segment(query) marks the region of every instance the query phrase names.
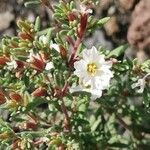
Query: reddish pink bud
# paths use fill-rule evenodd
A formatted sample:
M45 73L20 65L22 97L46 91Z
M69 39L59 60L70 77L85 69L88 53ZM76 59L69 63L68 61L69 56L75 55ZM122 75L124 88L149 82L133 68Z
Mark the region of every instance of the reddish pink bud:
M32 91L32 96L38 97L45 96L47 92L46 93L46 89L39 87L41 88L37 88L33 93Z
M17 66L18 69L22 69L24 67L24 63L22 61L16 60Z
M114 58L110 58L110 60L111 60L113 64L117 64L118 62L118 60Z
M77 29L77 34L80 39L82 38L85 31L86 29L88 16L87 18L88 15L85 13L83 14L81 14L80 24L78 28Z
M4 66L8 61L9 63L9 58L5 57L6 56L1 56L0 59L0 66Z
M16 149L21 150L20 145L21 139L17 139L13 140L13 141L11 146L13 150L18 150Z
M16 78L21 78L23 74L23 70L19 70L21 71L17 71L15 74Z
M30 35L24 32L19 32L18 36L22 39L24 40L28 39L29 40L33 40L33 37Z
M1 91L0 94L0 105L5 103L6 101L6 99L3 93Z
M65 150L66 148L64 144L60 144L58 148L58 150Z
M29 129L36 130L37 126L37 124L38 123L29 121L27 122L26 123L26 129Z
M75 13L71 12L67 15L69 21L72 21L76 20L77 17L76 17Z
M56 97L61 97L62 96L62 92L61 88L57 87L56 86L53 90L53 95Z
M49 55L47 54L49 53L42 52L40 53L42 60L46 61L47 60Z
M44 69L46 64L45 63L42 59L39 59L33 56L33 59L31 63L31 67L36 70L40 72L42 72Z
M60 47L60 53L62 58L66 58L67 54L67 53L66 49L62 46L60 44L59 49Z
M129 96L129 92L126 88L122 93L123 96L125 97Z
M10 92L12 93L9 93L9 97L13 100L17 102L21 102L22 100L22 98L20 94L14 92Z

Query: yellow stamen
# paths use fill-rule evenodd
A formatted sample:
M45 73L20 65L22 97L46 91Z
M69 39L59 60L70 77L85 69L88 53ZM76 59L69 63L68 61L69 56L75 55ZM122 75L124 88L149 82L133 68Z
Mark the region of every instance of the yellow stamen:
M97 70L98 69L96 64L94 63L89 63L91 64L87 64L87 72L93 76L96 74Z

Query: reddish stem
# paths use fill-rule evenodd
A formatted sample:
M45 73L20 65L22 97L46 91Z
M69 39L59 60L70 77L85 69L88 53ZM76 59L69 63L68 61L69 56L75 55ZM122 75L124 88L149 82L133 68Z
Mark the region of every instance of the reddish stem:
M77 39L74 45L73 49L73 53L72 53L68 63L71 68L74 62L74 59L76 55L76 52L82 40L81 38L77 38Z

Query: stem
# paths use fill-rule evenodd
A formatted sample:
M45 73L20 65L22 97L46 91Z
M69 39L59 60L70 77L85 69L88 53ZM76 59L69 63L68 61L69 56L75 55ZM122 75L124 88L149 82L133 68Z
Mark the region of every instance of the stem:
M23 134L30 134L37 137L42 137L47 135L48 134L47 131L49 130L44 130L40 131L23 131L18 133L14 133L18 136L21 136Z
M52 6L48 0L41 0L42 3L47 7L54 13L54 10Z
M73 62L76 55L76 52L82 40L81 38L77 38L76 42L75 43L73 48L73 52L69 60L68 64L71 66L73 66L71 65L75 62Z
M118 114L116 114L116 117L119 122L124 128L132 133L132 131L130 127L124 122Z
M34 146L37 146L44 143L45 142L41 140L37 140L39 141L33 142Z
M68 81L67 81L64 86L62 90L61 98L60 98L62 103L61 104L61 109L64 114L65 120L65 126L68 131L71 132L70 121L70 120L67 109L64 102L63 98L65 95L68 89L68 85L69 85Z
M68 89L69 84L67 80L62 90L62 96L66 96L65 95Z
M70 120L67 109L64 102L64 101L62 97L61 102L62 100L61 109L64 114L65 120L65 128L70 132L71 132L70 121Z
M138 135L134 134L133 130L134 132L134 130L131 129L121 118L117 113L116 116L116 117L122 126L134 136L132 137L134 137L139 140L140 139L143 137L141 133L139 132L138 131Z

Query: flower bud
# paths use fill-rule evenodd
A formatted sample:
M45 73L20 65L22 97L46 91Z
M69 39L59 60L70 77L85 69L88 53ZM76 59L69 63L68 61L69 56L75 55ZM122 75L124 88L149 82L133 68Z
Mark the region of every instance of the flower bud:
M18 149L19 150L20 148L19 144L20 145L19 143L22 141L20 139L16 139L14 140L13 141L11 146L13 150L17 150Z
M4 66L8 61L9 63L9 59L7 57L3 56L1 56L0 59L0 66Z
M64 144L60 144L58 148L58 150L65 150L66 149Z
M12 93L9 93L9 97L13 100L17 102L21 102L22 100L22 98L20 94L14 92L10 92Z
M62 92L61 88L57 87L54 87L53 90L53 95L56 97L61 97L62 96Z
M39 72L42 72L44 70L46 63L41 59L39 59L33 56L33 58L30 64L31 67Z
M27 123L26 121L25 128L25 129L29 129L36 130L37 126L37 123L35 122L28 121Z
M33 40L33 37L27 33L23 32L20 32L18 35L21 39L26 40Z
M5 103L6 101L6 99L3 93L1 91L0 94L0 105Z
M24 63L22 61L16 60L17 68L18 69L22 69L24 67Z
M59 46L60 50L60 53L62 58L66 58L67 54L67 52L65 48L61 45Z
M68 16L67 14L68 19L70 22L76 20L77 19L75 14L73 12L69 12Z
M117 64L118 62L118 60L114 58L110 58L110 60L113 64Z
M86 13L85 13L81 14L81 16L80 23L77 29L77 34L79 38L82 38L84 33L86 29L87 24L87 20L88 18Z
M46 89L40 87L38 88L34 91L32 92L32 96L37 97L45 96L47 92L46 93Z

